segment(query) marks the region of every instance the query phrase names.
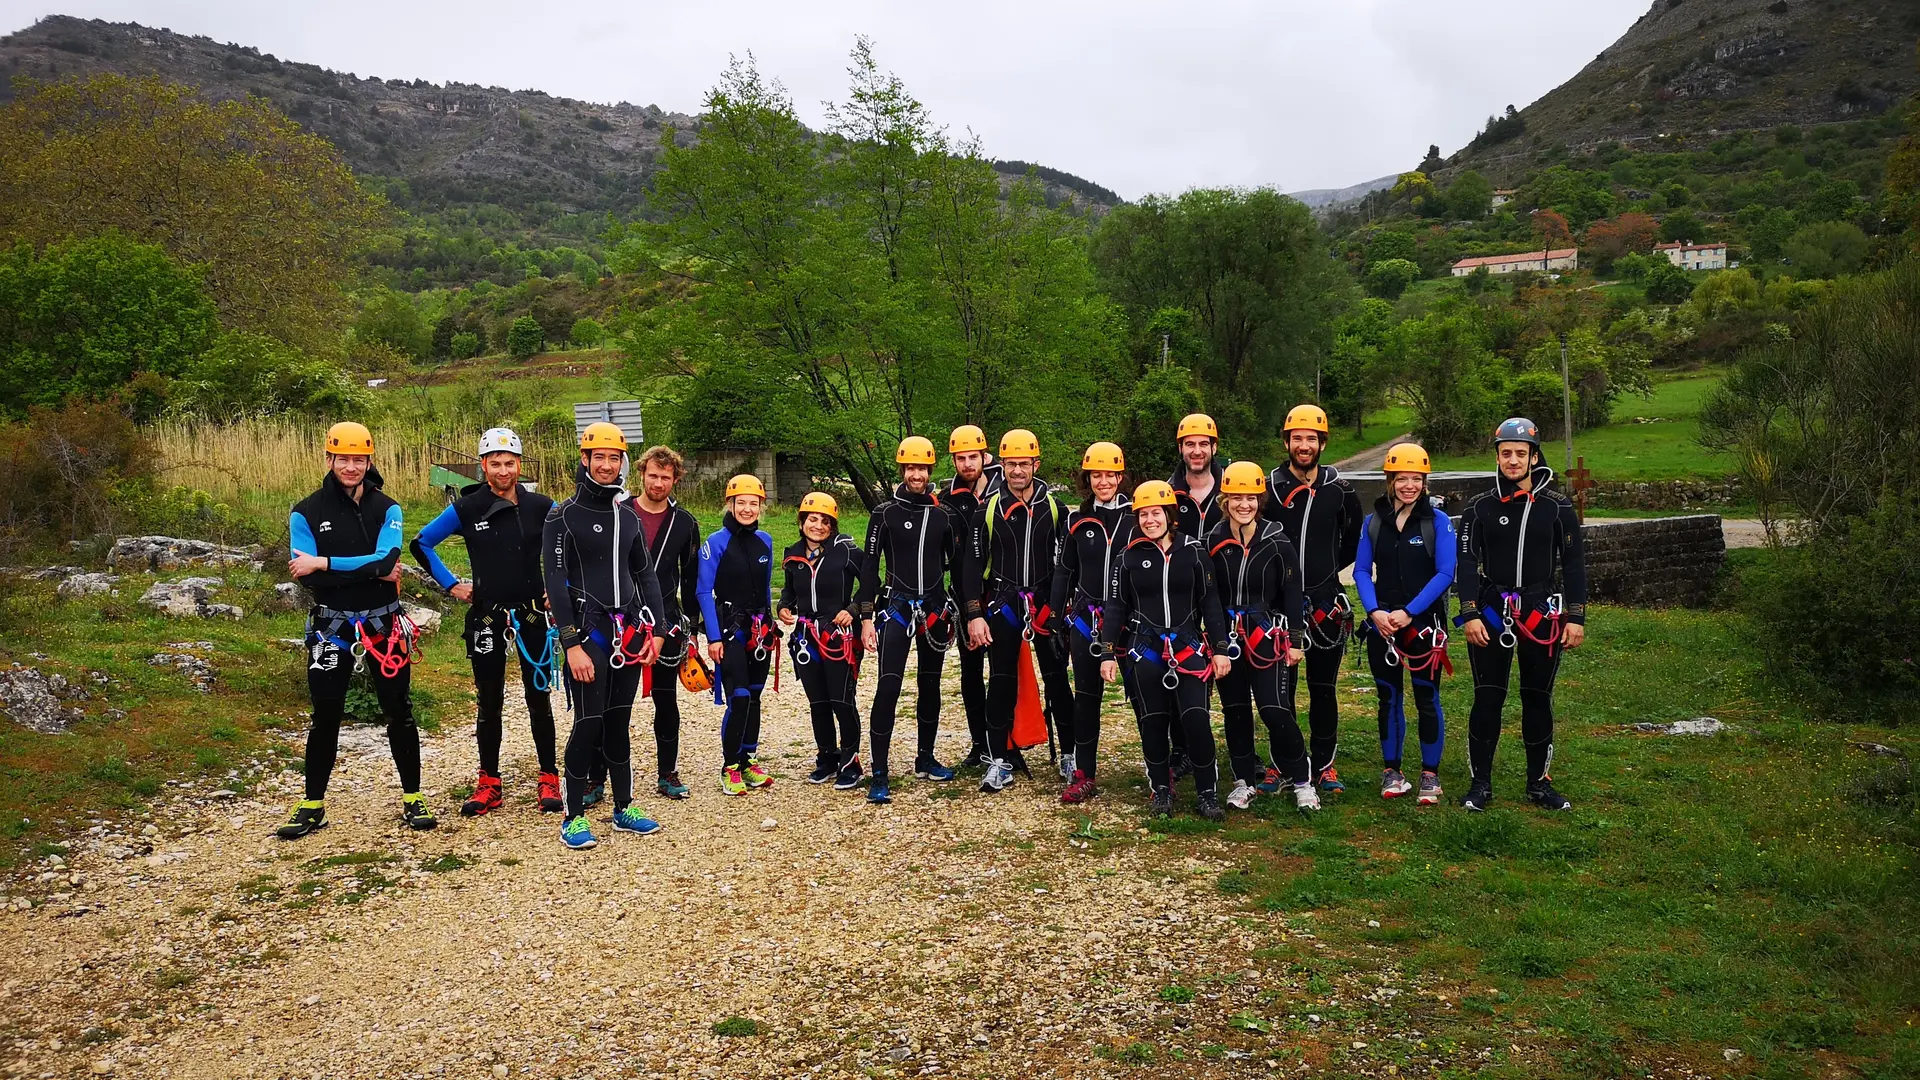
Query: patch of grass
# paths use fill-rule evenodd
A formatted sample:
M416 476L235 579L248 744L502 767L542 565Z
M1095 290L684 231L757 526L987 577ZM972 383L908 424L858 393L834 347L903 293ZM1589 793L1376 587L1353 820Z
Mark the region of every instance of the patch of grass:
M1235 869L1222 872L1216 879L1215 887L1218 892L1228 895L1244 895L1252 891L1254 882L1251 876L1241 870Z
M421 863L421 869L433 873L445 873L463 869L473 864L475 860L471 857L450 853L445 853L433 859Z
M1195 995L1191 988L1175 984L1162 987L1159 992L1159 999L1163 1002L1171 1004L1187 1004L1193 1002Z
M182 989L194 983L198 978L197 974L182 968L163 968L149 975L149 982L157 989L164 991Z
M499 866L509 867L516 866L520 864L522 860L514 856L502 856L497 861Z
M345 866L358 866L390 863L395 861L395 855L379 852L348 852L309 860L306 865L310 871L317 871Z
M283 892L276 876L270 873L264 873L242 881L236 888L244 900L257 901L270 901L278 899Z
M1122 1046L1100 1046L1095 1049L1095 1056L1122 1065L1141 1066L1152 1064L1158 1051L1155 1045L1149 1042L1134 1040Z
M711 1030L716 1037L752 1037L760 1034L759 1025L753 1019L737 1016L730 1016L713 1024Z

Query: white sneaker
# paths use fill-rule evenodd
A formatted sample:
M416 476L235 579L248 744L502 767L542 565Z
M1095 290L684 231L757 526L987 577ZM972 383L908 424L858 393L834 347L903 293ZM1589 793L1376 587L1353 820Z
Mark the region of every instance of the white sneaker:
M1384 769L1381 793L1383 798L1388 799L1396 798L1411 791L1412 786L1402 773L1396 769Z
M996 793L1009 786L1013 778L1013 770L1011 764L1004 759L996 758L991 760L984 774L980 789L984 793Z
M1318 811L1322 808L1318 792L1310 782L1304 785L1296 785L1295 790L1296 808L1302 811Z
M1226 799L1228 805L1239 810L1245 810L1249 808L1256 795L1256 790L1243 780L1237 780L1235 786Z
M1064 752L1059 755L1059 771L1063 781L1071 783L1077 766L1075 752Z

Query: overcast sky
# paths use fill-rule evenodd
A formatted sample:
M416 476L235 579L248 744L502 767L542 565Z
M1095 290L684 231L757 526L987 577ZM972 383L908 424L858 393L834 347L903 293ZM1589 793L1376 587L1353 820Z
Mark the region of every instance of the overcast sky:
M1100 3L734 0L719 3L583 0L554 4L497 0L288 3L249 0L0 0L0 34L52 13L140 23L257 47L278 56L366 76L465 82L693 112L731 54L754 53L763 71L786 84L804 120L819 121L822 101L844 96L847 53L858 33L872 37L881 65L899 75L942 125L980 135L990 155L1043 163L1106 185L1128 198L1204 185L1272 185L1283 190L1344 186L1416 166L1430 142L1450 154L1507 103L1523 107L1576 72L1648 10L1650 0L1187 0L1183 3L1106 0Z

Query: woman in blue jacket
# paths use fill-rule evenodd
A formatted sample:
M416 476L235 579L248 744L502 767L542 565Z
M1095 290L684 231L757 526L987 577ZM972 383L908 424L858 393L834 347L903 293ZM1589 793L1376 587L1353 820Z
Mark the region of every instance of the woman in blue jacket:
M722 794L737 796L772 785L774 779L757 758L761 718L761 694L781 636L774 617L771 586L775 553L770 535L758 527L766 496L763 482L749 473L732 477L725 491L726 510L721 528L711 533L700 550L696 590L711 659L718 675L714 688L717 703L723 706L721 733L724 763L721 780Z
M1451 520L1429 502L1427 481L1431 468L1428 453L1415 443L1400 443L1389 449L1384 462L1388 488L1362 526L1354 569L1356 588L1367 616L1368 659L1379 694L1378 711L1384 770L1381 797L1393 799L1414 790L1400 768L1406 729L1403 673L1410 673L1419 721L1421 773L1416 802L1421 805L1437 804L1444 794L1437 774L1444 744L1444 717L1437 688L1440 673L1452 670L1445 651L1446 596L1455 574L1457 546Z

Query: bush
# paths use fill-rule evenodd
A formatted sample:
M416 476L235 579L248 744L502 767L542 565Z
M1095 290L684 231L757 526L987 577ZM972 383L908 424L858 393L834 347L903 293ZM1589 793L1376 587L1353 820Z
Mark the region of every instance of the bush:
M1516 375L1507 383L1508 403L1505 411L1509 414L1532 418L1540 426L1543 436L1557 434L1563 425L1564 404L1563 393L1564 382L1558 373L1541 370L1531 370Z
M482 342L479 335L470 331L462 331L451 336L449 353L452 358L458 360L468 359L479 355L482 347Z
M1484 292L1490 283L1491 273L1485 265L1476 267L1465 276L1463 280L1465 290L1470 295L1478 295Z
M26 423L0 426L0 457L11 467L0 471L0 551L11 551L61 540L84 539L98 532L112 531L117 518L111 492L123 481L150 476L155 453L119 402L72 401L58 409L33 408Z
M1685 270L1663 260L1655 263L1644 275L1644 287L1647 298L1650 302L1660 304L1682 304L1691 296L1695 283Z
M1438 308L1423 318L1399 323L1389 340L1385 362L1395 384L1415 407L1417 434L1424 445L1436 449L1461 449L1482 446L1505 413L1507 402L1504 364L1490 351L1486 331L1472 311Z
M265 539L257 523L203 491L178 485L162 490L146 477L124 479L113 487L111 503L115 511L115 524L136 533L208 540L235 546L257 545Z
M1415 281L1421 277L1419 266L1415 262L1400 258L1393 258L1370 264L1365 273L1365 284L1369 294L1386 299L1397 299Z
M509 329L507 340L507 350L511 358L517 361L524 361L530 359L541 351L545 344L545 333L539 322L531 316L521 316L513 321Z
M1782 248L1783 255L1795 268L1796 276L1822 278L1852 273L1863 265L1869 250L1869 241L1859 227L1848 222L1825 221L1806 225L1791 235Z
M308 358L292 347L262 335L237 331L224 334L171 388L169 404L177 412L223 422L245 416L293 411L315 416L347 415L361 410L368 404L368 394L342 371L326 361Z
M1193 384L1190 370L1178 364L1149 366L1135 385L1121 424L1120 439L1133 477L1168 476L1178 463L1176 432L1180 418L1199 409L1201 400Z
M430 354L432 333L410 296L387 289L382 289L371 298L354 323L353 332L356 341L384 343L411 360L418 361L427 359Z
M574 320L569 333L569 339L574 345L585 348L597 346L607 337L607 331L599 322L589 316Z

